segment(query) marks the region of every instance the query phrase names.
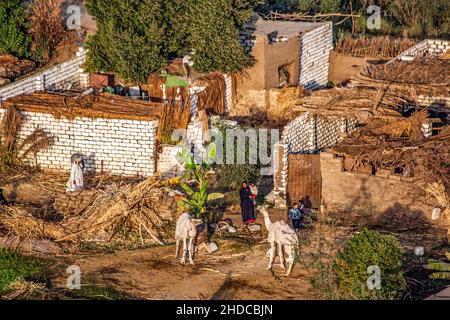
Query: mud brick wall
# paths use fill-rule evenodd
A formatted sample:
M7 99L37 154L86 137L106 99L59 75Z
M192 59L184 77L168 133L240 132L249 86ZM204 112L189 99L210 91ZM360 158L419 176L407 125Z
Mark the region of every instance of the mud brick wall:
M27 93L32 93L36 91L51 90L58 90L67 88L71 84L83 88L87 88L89 85L89 76L82 67L86 60L86 51L84 48L80 47L75 58L55 66L49 69L39 72L0 88L0 102L12 97Z
M330 53L333 49L333 36L332 23L327 23L322 26L306 33L301 38L301 51L300 74L300 78L299 83L308 89L318 89L326 86L328 82L328 78L330 58Z
M45 169L64 170L70 170L70 160L72 155L78 153L82 155L87 171L105 171L113 174L131 176L137 175L144 176L151 176L155 169L154 157L157 129L157 121L149 121L114 119L95 119L80 117L73 119L56 118L52 115L44 113L22 112L23 120L19 138L24 139L39 127L54 137L55 143L46 150L38 152L35 157L31 155L29 160ZM6 110L0 108L0 119Z
M380 214L396 205L401 205L406 207L410 206L413 199L407 196L409 189L410 191L411 181L396 174L391 174L382 177L365 173L351 172L344 171L343 157L336 157L331 153L321 153L321 160L322 188L322 200L325 206L329 208L337 207L340 208L352 208L352 210L362 210L373 215ZM432 208L422 204L416 203L414 208L422 211L429 217L431 217Z
M80 191L71 192L63 194L59 196L55 199L54 208L59 213L66 215L72 215L77 214L88 207L92 202L97 191L95 190L78 190Z

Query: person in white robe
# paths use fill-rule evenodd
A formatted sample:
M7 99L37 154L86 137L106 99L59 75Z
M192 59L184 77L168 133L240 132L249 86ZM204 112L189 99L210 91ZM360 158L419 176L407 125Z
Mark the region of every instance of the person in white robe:
M67 187L68 187L67 191L73 191L80 190L84 188L83 175L83 164L81 158L77 158L72 164L70 176L69 180L67 183Z

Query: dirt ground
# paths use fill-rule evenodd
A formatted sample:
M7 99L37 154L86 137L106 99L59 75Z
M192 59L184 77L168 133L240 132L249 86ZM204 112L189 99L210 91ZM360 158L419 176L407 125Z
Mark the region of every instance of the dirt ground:
M236 235L216 233L212 240L218 243L219 250L211 254L197 253L195 266L188 265L182 266L179 260L174 257L175 248L173 242L163 246L155 246L132 250L119 247L99 248L86 243L75 248L69 247L43 256L50 266L50 279L44 299L72 299L65 284L69 275L65 272L69 266L75 265L80 266L82 286L108 286L132 299L322 299L328 295L312 287L311 281L319 261L329 264L334 253L343 246L346 240L370 221L367 217L352 211L346 212L330 212L316 217L311 226L301 231L299 235L301 245L299 261L294 268L291 277L285 278L277 258L273 272L266 270L268 260L266 256L269 246L265 240L267 236L262 216L258 215L257 222L262 226L262 230L252 235L242 227L241 217L237 206L232 206L225 211L224 219L230 219L239 231ZM5 190L5 195L17 205L23 207L35 216L42 216L46 220L55 216L53 204L55 193L64 192L66 177L53 175L45 180L43 175L37 175L34 180L29 181L26 177L4 181L0 184ZM414 246L421 245L436 258L442 256L445 248L440 248L443 232L418 220L408 219L415 223L405 225L405 217L396 217L390 214L387 219L368 226L383 233L394 234L402 243L407 257L413 255ZM412 290L411 299L423 298L443 288L427 284L427 274L421 266L424 260L418 261L413 260L407 264L406 273L408 282ZM271 221L288 219L286 210L270 209ZM87 178L87 182L94 186L106 182L105 178ZM326 274L319 275L326 281Z
M237 236L236 239L218 237L213 240L218 242L219 250L212 254L202 253L197 254L195 259L196 265L181 265L180 260L174 257L175 245L171 245L127 251L120 251L110 254L93 254L64 256L60 258L56 268L60 271L52 278L53 287L57 291L63 291L65 287L67 276L64 271L70 265L78 265L82 273L91 282L86 284L93 284L91 278L100 283L108 283L118 290L125 293L132 299L238 299L276 299L313 299L317 298L312 291L305 271L300 264L296 265L290 277L284 277L284 272L277 263L272 272L266 270L268 259L266 255L268 248L268 243L263 240L264 236L259 234L255 243L245 243L244 239ZM271 215L273 220L283 217L284 211L272 210ZM239 222L239 215L233 214L225 217ZM262 218L258 217L257 223L263 223Z

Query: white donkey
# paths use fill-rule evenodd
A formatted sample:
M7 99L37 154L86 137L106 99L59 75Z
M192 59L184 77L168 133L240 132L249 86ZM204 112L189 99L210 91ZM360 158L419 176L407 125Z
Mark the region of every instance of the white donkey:
M179 254L180 241L183 241L183 254L181 260L181 264L186 264L186 254L188 254L190 264L195 264L193 258L194 246L194 242L197 235L196 223L195 223L188 213L183 213L178 219L176 226L175 234L176 244L176 250L175 257L178 258Z
M272 270L277 247L278 247L278 253L282 269L286 269L284 258L284 251L288 256L287 261L289 265L285 276L289 276L298 257L299 253L299 242L297 234L290 226L283 221L271 222L267 208L268 207L263 206L258 207L258 209L264 216L265 225L268 231L268 241L271 246L269 252L270 258L267 270Z

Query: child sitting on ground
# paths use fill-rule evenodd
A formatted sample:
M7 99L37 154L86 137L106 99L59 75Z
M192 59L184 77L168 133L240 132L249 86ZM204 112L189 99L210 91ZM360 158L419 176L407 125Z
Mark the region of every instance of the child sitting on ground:
M294 203L293 207L289 210L289 217L291 221L292 225L296 232L300 229L300 225L301 213L299 209L299 207L297 203Z

